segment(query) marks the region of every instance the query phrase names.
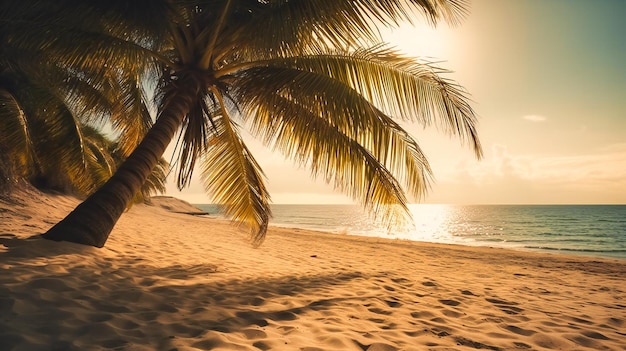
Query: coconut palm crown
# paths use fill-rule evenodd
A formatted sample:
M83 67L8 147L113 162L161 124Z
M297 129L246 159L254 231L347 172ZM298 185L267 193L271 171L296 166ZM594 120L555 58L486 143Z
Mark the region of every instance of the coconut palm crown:
M253 243L259 245L264 238L270 216L270 198L261 168L240 136L244 127L269 146L310 169L313 176L321 177L391 223L408 219L407 196L420 198L428 187L431 171L425 156L415 140L398 123L402 120L437 126L471 146L479 158L481 149L476 130L476 117L462 88L441 76L442 69L405 57L379 42L377 26L409 21L419 14L432 23L442 20L457 22L466 10L459 0L367 1L208 0L168 1L166 33L158 35L163 50L151 50L150 57L158 62L160 69L147 78L158 81L156 99L158 110L156 122L141 143L106 184L44 235L51 239L72 241L101 247L134 192L143 182L176 133L180 133L177 146L179 187L187 186L197 165L201 171L205 188L215 201L224 205L228 216L250 228ZM141 46L142 40L135 40L132 47Z

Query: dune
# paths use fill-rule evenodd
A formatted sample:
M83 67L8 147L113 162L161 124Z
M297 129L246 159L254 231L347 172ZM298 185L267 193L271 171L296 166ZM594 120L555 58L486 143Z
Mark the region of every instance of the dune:
M170 196L153 196L146 201L147 204L151 206L157 206L167 210L171 212L184 214L197 215L205 215L210 214L198 208L183 200Z
M172 198L158 199L151 205L136 205L123 215L104 248L98 249L69 243L45 241L38 236L77 205L78 199L26 190L0 199L0 350L342 350L369 351L424 350L626 350L626 262L622 260L590 258L479 247L468 247L338 235L296 229L270 228L266 242L256 250L246 242L247 232L227 221L184 214L196 210Z

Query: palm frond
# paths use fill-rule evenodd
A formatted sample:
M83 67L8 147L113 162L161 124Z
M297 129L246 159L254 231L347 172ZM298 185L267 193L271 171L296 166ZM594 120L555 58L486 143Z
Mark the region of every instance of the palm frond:
M117 146L124 156L128 156L136 147L141 141L153 124L153 119L150 113L149 99L142 83L145 75L140 72L131 70L120 72L108 80L111 88L107 97L113 104L109 120L119 135Z
M215 141L210 144L204 157L202 169L202 179L206 190L216 202L222 204L226 215L239 222L244 224L251 229L251 240L254 245L260 245L265 236L271 212L269 204L270 197L263 180L264 175L260 167L240 137L224 106L213 118L216 128L212 137ZM213 92L223 107L224 99L221 92L216 89Z
M162 26L151 22L154 18L166 18L168 13L165 7L169 7L167 0L144 1L140 0L131 2L123 1L115 1L88 3L75 0L61 0L53 2L33 2L28 6L13 5L14 14L3 14L1 26L6 28L6 36L3 40L4 51L16 51L22 58L35 57L54 58L55 65L82 74L81 78L96 85L105 80L111 71L139 70L136 68L152 64L156 60L168 60L159 56L158 51L164 41L160 40L165 31ZM138 16L141 4L151 3L144 8L144 16ZM148 22L146 15L154 15Z
M405 223L410 219L410 214L406 206L406 196L401 186L383 163L364 145L373 146L367 139L372 139L368 131L362 131L369 136L360 135L356 138L346 135L331 119L323 117L281 96L269 94L261 96L267 102L259 105L258 101L249 105L253 116L253 133L263 136L265 141L286 156L293 158L302 165L310 169L314 177L321 176L329 183L358 200L365 208L381 218L390 225ZM393 138L394 132L381 130L379 134L385 134ZM389 144L380 147L389 150ZM376 144L386 142L378 139ZM423 177L422 172L418 172L419 177ZM400 162L393 166L399 166Z
M166 192L166 181L167 175L169 168L169 164L165 159L161 158L158 162L156 167L152 171L150 175L142 187L141 192L142 197L144 200L152 196L157 194L161 194Z
M428 186L431 171L425 156L415 141L403 128L374 106L356 91L343 83L323 75L286 68L269 67L265 68L256 68L241 74L241 81L237 81L239 95L249 110L253 110L254 106L277 105L273 107L275 115L263 114L253 120L256 130L262 130L264 125L271 130L273 124L278 123L274 118L281 119L278 115L294 115L293 119L306 112L301 118L308 119L309 114L322 118L348 136L362 144L379 160L403 181L413 196L421 197ZM301 110L294 111L290 104L299 105ZM283 104L287 104L285 108L279 109Z
M25 171L33 167L37 164L36 159L36 155L34 152L34 141L31 135L28 118L25 116L24 112L15 96L5 89L0 89L0 138L7 149L8 156L13 168L15 168L21 176L26 176Z
M202 54L199 63L199 67L203 69L208 69L211 65L214 54L214 48L219 36L221 35L222 30L225 25L226 20L227 16L231 10L232 0L226 0L222 10L216 22L210 27L205 29L204 32L211 33L208 39L207 45Z
M442 20L455 24L466 14L466 0L405 0L401 1L371 0L340 1L334 0L317 0L315 1L273 1L239 2L231 13L228 26L219 45L223 51L233 50L238 55L249 53L251 57L273 57L287 53L301 53L311 48L324 49L340 47L362 47L380 41L378 26L394 26L403 21L412 22L415 18L420 16L430 23L435 24Z
M62 190L70 190L75 183L81 179L74 176L83 172L86 166L84 139L80 127L80 121L65 104L47 90L38 87L24 85L20 87L19 97L21 101L25 101L24 106L29 119L32 137L36 140L34 151L37 155L40 174L36 174L36 178L45 178L47 184L53 187L58 187Z
M98 130L90 126L85 125L81 125L80 129L82 130L85 149L85 166L84 171L73 176L78 179L73 181L75 191L84 196L92 193L102 185L111 177L116 169L116 162L111 150L114 143L106 137Z
M178 163L177 181L177 185L179 189L186 187L190 181L198 159L206 149L209 136L208 127L211 123L212 107L207 106L207 101L200 96L190 110L184 119L180 138L176 145L177 154L176 158Z
M344 191L363 204L366 208L389 224L406 222L411 217L406 207L406 195L396 178L401 180L414 197L422 197L429 186L431 171L425 156L411 136L389 117L385 115L352 89L334 80L319 75L309 74L305 80L301 71L268 68L254 70L248 78L255 77L255 80L244 79L238 82L237 96L251 125L253 134L262 137L265 142L302 165L311 169L314 176L322 176L327 182ZM264 84L270 76L272 83L295 89L278 89L273 84Z
M477 157L481 158L482 150L476 129L477 118L464 91L459 85L440 76L444 71L428 63L420 63L413 59L404 57L382 45L369 49L364 49L351 52L338 52L263 61L264 66L287 67L306 72L316 73L339 81L353 89L387 113L400 118L419 122L427 126L433 124L447 132L458 136L462 141L472 147Z

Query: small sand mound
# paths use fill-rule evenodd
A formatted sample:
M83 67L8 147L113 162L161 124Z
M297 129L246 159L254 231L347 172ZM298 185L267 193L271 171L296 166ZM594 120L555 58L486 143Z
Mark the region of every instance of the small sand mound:
M169 196L153 196L146 201L146 205L160 207L174 213L178 213L194 215L205 215L209 214L209 213L198 208L183 200Z

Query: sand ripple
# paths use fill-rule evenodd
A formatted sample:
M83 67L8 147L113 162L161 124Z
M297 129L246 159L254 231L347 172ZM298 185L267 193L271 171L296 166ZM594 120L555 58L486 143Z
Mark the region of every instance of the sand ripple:
M75 204L75 199L40 195L1 203L0 242L0 346L1 350L344 350L367 351L432 350L626 350L626 288L624 281L626 266L623 261L587 259L493 249L410 243L378 239L360 239L295 230L271 229L266 244L259 249L251 249L244 241L245 234L225 222L171 213L159 207L136 206L124 216L103 250L65 243L53 243L36 237Z

